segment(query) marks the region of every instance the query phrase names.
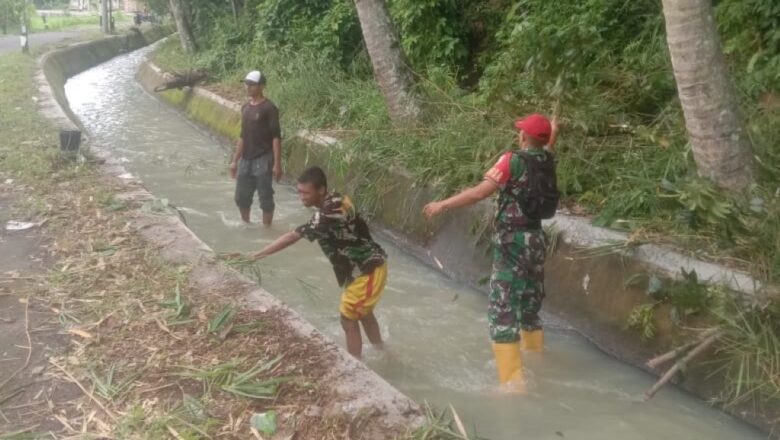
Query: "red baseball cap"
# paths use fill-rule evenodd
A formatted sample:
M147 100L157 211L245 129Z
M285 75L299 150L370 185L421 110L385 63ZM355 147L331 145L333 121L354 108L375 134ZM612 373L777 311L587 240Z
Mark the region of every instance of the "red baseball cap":
M535 139L542 141L548 141L551 135L552 127L550 122L547 118L540 114L534 113L516 121L515 122L515 128L524 132Z

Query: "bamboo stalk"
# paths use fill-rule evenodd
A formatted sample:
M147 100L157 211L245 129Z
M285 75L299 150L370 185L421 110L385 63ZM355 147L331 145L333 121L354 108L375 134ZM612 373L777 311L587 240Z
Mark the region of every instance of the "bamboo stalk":
M693 347L700 343L707 338L718 332L718 329L712 328L701 333L695 340L685 344L670 351L649 360L646 364L649 368L656 368L676 358Z
M676 362L645 394L645 400L651 399L665 384L669 382L680 369L694 358L700 354L713 344L720 336L720 332L717 332L701 342L684 357Z

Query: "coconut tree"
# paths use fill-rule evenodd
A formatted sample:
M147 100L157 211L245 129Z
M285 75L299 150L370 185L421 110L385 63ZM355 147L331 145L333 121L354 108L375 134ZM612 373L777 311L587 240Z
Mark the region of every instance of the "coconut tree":
M750 143L739 115L736 94L729 77L722 53L711 0L662 0L668 45L679 96L683 111L688 134L699 175L710 179L723 188L743 189L753 182L753 161Z
M191 22L191 16L189 13L189 5L186 0L170 0L170 7L173 14L179 36L183 50L188 53L194 53L197 49L196 42L192 31Z
M420 101L414 91L414 79L402 48L400 38L384 0L354 0L367 50L371 60L375 77L387 103L390 116L395 123L406 124L415 122L421 116L421 108Z

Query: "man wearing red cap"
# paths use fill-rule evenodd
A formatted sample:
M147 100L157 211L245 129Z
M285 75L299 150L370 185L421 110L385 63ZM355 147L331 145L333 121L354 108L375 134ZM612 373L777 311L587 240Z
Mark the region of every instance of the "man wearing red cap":
M485 175L481 183L445 200L430 203L424 207L424 213L429 219L446 211L474 204L498 192L497 207L494 221L493 264L490 286L488 318L500 383L513 391L522 391L524 387L520 350L542 351L543 335L539 313L544 295L544 277L545 241L540 219L551 217L554 213L558 198L552 149L557 137L557 124L538 114L533 114L515 122L520 150L505 153Z

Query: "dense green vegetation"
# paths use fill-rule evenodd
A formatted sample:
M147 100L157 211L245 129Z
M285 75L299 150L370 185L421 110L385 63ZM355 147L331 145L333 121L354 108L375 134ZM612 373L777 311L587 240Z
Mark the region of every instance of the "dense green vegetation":
M780 5L770 0L723 0L715 3L720 33L759 166L758 184L746 194L730 194L697 177L686 135L666 45L660 1L601 0L546 2L541 0L468 2L461 0L392 0L388 2L427 105L427 120L415 129L391 129L383 100L374 83L353 4L350 0L247 0L237 20L228 5L192 0L195 30L202 51L189 59L169 53L176 49L170 45L161 59L171 66L196 65L207 68L215 79L231 84L247 69L260 68L270 77L269 93L283 108L287 133L303 127L332 130L352 146L333 161L370 170L382 162L397 161L444 194L477 180L497 155L513 145L512 118L533 111L550 113L559 108L564 127L559 145L559 182L570 207L593 214L597 224L632 231L639 237L685 245L703 256L727 257L763 278L776 282L780 273L780 205L777 194L780 177L780 96Z

